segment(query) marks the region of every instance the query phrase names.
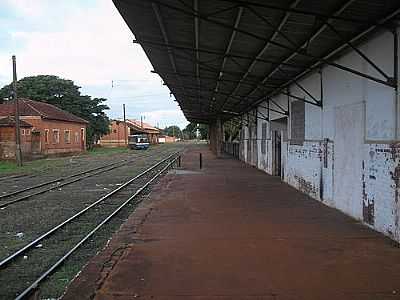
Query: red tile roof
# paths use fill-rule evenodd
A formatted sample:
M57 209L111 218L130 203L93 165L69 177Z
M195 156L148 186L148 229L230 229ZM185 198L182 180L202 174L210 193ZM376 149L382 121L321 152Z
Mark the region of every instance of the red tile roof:
M39 116L45 119L57 120L69 122L80 123L89 123L85 120L61 109L53 105L47 103L35 101L28 99L19 99L20 116ZM0 105L0 116L12 116L15 114L14 101L8 101Z
M141 121L136 120L132 119L126 119L128 127L130 125L131 125L136 128L141 129L145 132L150 133L159 133L160 130L158 128L154 127L149 124L144 122L142 124ZM142 126L143 124L143 128Z
M0 117L0 127L14 127L15 125L15 121L14 117L13 117L7 116L9 117ZM20 127L25 127L29 128L33 126L32 125L22 120L20 120Z

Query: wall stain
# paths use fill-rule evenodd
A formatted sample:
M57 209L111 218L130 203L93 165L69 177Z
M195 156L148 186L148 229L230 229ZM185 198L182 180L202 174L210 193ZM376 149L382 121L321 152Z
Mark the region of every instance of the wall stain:
M299 176L295 175L294 176L295 179L298 183L298 189L304 193L308 195L316 195L317 193L316 189L311 182L310 182Z
M363 160L362 163L362 196L363 202L362 200L363 208L363 219L367 224L374 225L375 218L374 215L374 199L369 198L366 190L366 186L365 165L365 160ZM371 175L368 177L371 178ZM371 156L371 151L370 154Z

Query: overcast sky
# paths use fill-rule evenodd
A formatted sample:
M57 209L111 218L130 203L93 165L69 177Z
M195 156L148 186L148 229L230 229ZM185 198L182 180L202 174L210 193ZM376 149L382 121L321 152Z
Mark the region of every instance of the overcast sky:
M12 80L11 55L16 54L19 79L26 76L49 74L72 80L78 85L82 87L81 92L95 97L107 98L110 109L107 113L112 118L122 117L122 103L126 104L128 117L138 119L144 114L146 122L163 127L174 124L183 127L188 124L176 103L170 98L168 88L163 85L159 76L151 73L152 67L140 46L132 43L134 37L115 8L111 0L0 0L0 86L7 84Z

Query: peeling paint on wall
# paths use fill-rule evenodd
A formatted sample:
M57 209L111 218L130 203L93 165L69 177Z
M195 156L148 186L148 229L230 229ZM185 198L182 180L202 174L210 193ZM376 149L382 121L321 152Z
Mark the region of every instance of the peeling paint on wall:
M323 107L316 107L305 103L305 114L299 113L298 117L303 121L296 124L296 109L292 109L288 128L292 131L289 136L292 140L283 139L281 156L283 180L311 197L340 210L400 243L400 143L390 144L389 140L393 140L396 122L395 94L394 89L380 85L330 66L325 66L322 73L324 77L324 100ZM268 125L268 134L262 133L265 121L257 121L257 129L254 135L251 128L245 127L243 131L244 138L240 140L241 159L272 175L273 169L273 142L270 138L276 124L282 116L271 113ZM375 57L375 63L393 69L393 49L391 33L385 33L368 42L364 52ZM367 63L354 52L350 52L337 60L342 64L350 67L369 70ZM311 75L298 81L313 94L319 94L319 77ZM273 100L286 108L287 98L277 95ZM305 135L300 144L296 137L297 131L305 129ZM294 94L302 93L294 85ZM392 74L393 70L387 69L387 73Z

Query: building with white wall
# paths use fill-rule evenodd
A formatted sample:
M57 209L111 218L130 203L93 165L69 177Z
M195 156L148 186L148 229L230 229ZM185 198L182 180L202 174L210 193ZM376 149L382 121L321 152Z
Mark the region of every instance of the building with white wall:
M398 37L400 14L400 2L396 0L330 0L323 1L301 0L208 0L187 2L170 0L149 2L137 0L130 1L114 0L116 6L154 66L154 72L160 76L190 122L209 124L210 147L218 156L224 148L246 162L272 175L279 176L286 182L315 199L340 210L367 225L400 242L399 215L399 162ZM242 127L239 146L227 140L223 146L223 123Z
M282 180L319 201L338 209L393 239L400 241L400 204L399 197L400 185L399 100L397 89L345 71L332 66L323 66L320 70L316 70L289 86L284 92L262 102L253 109L241 115L242 125L240 159L272 175L281 176ZM358 47L387 74L393 74L398 67L395 63L395 38L389 31L376 35ZM343 65L378 78L382 77L365 59L353 51L349 51L335 61ZM312 97L323 102L321 106L312 104ZM303 98L306 102L293 97Z

